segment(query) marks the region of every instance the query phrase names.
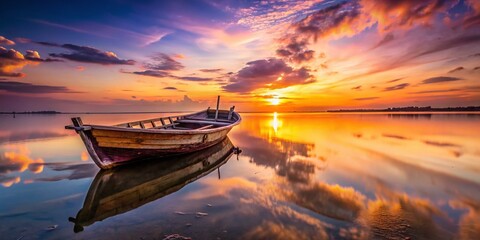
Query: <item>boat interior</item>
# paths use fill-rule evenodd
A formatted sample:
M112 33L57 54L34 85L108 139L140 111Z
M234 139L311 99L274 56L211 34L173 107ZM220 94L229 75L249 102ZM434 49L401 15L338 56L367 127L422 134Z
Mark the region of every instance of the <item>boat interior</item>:
M119 127L130 128L145 129L190 130L201 130L218 128L232 124L239 120L239 115L234 112L234 106L227 110L217 110L208 108L207 110L187 115L179 116L170 116L150 119L119 124L114 126Z

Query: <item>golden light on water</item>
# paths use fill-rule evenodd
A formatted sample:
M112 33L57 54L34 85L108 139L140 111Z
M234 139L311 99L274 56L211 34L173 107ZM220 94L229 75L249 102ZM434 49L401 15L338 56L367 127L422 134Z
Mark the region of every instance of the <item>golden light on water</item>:
M279 113L275 112L273 114L273 119L271 123L272 128L273 127L275 134L278 130L278 129L281 125L281 120L280 122L278 118L278 114Z

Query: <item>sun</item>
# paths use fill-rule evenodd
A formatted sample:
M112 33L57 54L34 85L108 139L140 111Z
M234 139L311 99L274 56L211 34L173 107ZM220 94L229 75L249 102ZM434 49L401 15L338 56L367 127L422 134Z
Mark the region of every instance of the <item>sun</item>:
M280 103L280 99L278 97L274 97L268 100L271 104L272 105L279 105Z

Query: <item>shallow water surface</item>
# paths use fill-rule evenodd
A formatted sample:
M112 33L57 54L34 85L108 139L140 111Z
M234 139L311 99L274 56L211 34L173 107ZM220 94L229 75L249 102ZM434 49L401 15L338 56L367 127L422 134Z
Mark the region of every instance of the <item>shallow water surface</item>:
M70 115L0 115L0 235L2 239L118 239L162 239L172 234L199 239L450 239L476 239L480 233L480 114L411 114L405 113L385 114L273 113L242 114L243 122L229 133L229 138L219 145L205 151L164 161L130 166L102 173L90 159L78 135L63 128L69 123ZM112 124L155 117L159 114L91 114L82 116L84 123ZM231 153L232 145L243 150L239 155Z

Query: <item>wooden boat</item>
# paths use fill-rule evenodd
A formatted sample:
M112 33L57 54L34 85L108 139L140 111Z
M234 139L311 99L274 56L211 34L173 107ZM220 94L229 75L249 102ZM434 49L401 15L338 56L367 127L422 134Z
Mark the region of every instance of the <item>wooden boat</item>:
M130 211L150 202L166 196L179 190L188 184L210 173L224 164L228 161L234 152L234 146L228 137L221 142L207 149L197 152L157 161L154 159L137 164L126 166L122 166L112 169L99 171L91 184L87 194L82 208L77 214L75 218L69 218L69 221L74 222L74 232L82 231L84 227L113 216Z
M241 122L241 118L239 114L235 112L233 107L228 110L219 110L217 100L217 110L209 109L188 115L163 117L125 123L112 126L108 126L88 124L83 124L80 118L72 118L73 125L66 126L65 129L74 129L81 137L85 145L88 152L95 163L102 169L107 169L122 164L147 158L167 156L189 153L210 147L223 140L227 134L233 127Z

